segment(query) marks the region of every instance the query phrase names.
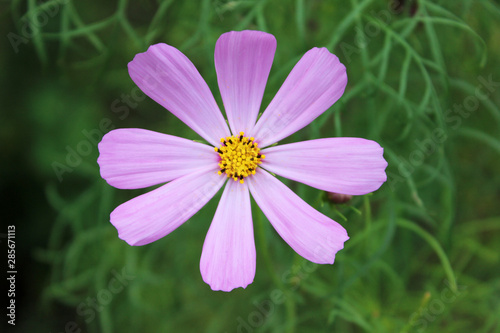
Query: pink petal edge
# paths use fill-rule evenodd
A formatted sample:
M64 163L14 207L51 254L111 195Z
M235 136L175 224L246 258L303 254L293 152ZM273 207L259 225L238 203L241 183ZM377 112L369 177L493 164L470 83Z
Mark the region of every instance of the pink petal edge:
M137 54L128 65L130 77L144 93L171 112L206 140L214 146L218 145L221 138L229 135L229 130L210 90L206 83L190 60L181 52L173 47L163 43L150 46L146 52Z
M262 99L276 49L276 40L274 36L263 31L232 31L221 35L216 44L214 57L219 87L230 127L234 135L242 131L246 133L254 127L259 112Z
M302 57L292 70L274 98L269 105L251 132L251 136L255 137L260 147L266 147L292 134L306 126L334 104L342 96L347 83L347 78L345 66L339 62L339 59L325 48L312 48Z
M266 171L259 169L256 174L248 178L249 189L256 202L280 236L300 255L309 261L320 264L333 263L335 259L335 254L343 248L344 244L349 238L345 229L339 224L316 210L304 201L286 186Z
M225 178L218 175L215 168L212 166L204 168L166 184L154 190L139 196L120 205L111 214L111 223L118 229L119 237L131 245L139 246L153 242L167 235L189 219L207 203L223 185Z
M388 165L383 156L383 149L377 142L359 138L327 138L280 145L264 149L262 153L266 156L261 166L265 169L279 175L325 191L354 195L360 195L375 191L387 180L385 170Z
M247 185L228 180L204 243L200 264L200 268L203 279L214 290L220 290L228 292L239 287L245 288L254 280L256 265L256 254L251 209L250 197Z
M122 189L136 189L164 183L191 173L211 163L217 165L218 157L211 146L206 145L182 138L142 129L131 129L116 129L106 134L98 146L100 154L97 161L100 166L101 177L107 181L111 186Z

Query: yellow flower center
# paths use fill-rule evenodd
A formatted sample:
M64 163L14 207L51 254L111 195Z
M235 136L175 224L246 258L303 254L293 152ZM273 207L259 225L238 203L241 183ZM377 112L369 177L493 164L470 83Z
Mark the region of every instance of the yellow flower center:
M260 155L258 146L253 137L248 138L244 136L244 132L240 132L238 137L233 136L219 139L222 143L219 148L215 147L214 149L219 155L221 159L219 163L220 170L218 172L219 175L226 174L228 178L233 178L233 180L238 181L242 184L244 183L244 178L252 174L255 174L257 166L262 163L261 160L265 158L265 155Z

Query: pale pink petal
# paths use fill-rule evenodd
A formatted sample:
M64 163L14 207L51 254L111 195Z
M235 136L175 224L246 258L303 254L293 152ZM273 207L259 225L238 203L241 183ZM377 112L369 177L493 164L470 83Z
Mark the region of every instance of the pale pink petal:
M329 108L342 96L347 82L347 77L344 65L340 63L337 57L325 48L313 48L306 53L295 66L276 95L267 108L251 133L261 147L265 147L278 141L303 128Z
M267 170L284 177L330 192L354 195L361 195L377 190L387 179L385 171L387 164L383 156L383 148L374 141L358 138L327 138L275 146L262 150L265 157L261 166Z
M259 111L265 87L273 60L276 47L276 40L273 35L258 31L232 31L221 35L217 42L215 49L215 65L217 73L219 87L230 127L233 133L246 132L252 129L255 124Z
M157 44L149 47L147 52L137 54L128 66L130 76L143 92L176 116L214 146L220 144L219 139L229 135L229 130L209 88L193 64L187 57L174 47L164 44Z
M219 158L211 146L169 135L142 129L116 129L106 134L98 146L100 154L97 161L100 166L101 176L112 186L123 189L136 189L164 183L191 173L210 164L217 165Z
M111 214L111 223L118 229L119 237L131 245L144 245L162 238L177 228L203 207L223 185L225 178L218 175L215 167L202 169L166 184L159 188L130 200L117 207Z
M200 265L201 272L203 279L214 290L230 291L235 288L242 287L244 288L253 281L255 274L256 258L249 191L246 184L242 184L229 180L223 193L213 220L204 243Z
M260 168L255 175L248 177L249 189L254 199L275 229L286 242L300 255L308 260L318 264L333 263L337 252L343 248L344 242L348 240L347 232L341 225L322 214L310 206L277 179Z

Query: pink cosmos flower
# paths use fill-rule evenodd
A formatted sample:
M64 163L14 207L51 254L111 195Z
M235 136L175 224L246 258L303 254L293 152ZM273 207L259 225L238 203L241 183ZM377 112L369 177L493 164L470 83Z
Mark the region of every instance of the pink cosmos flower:
M120 205L111 214L110 221L118 229L119 237L131 245L145 245L166 236L196 213L224 186L222 195L204 243L200 266L202 278L214 290L230 291L238 287L245 287L254 280L256 261L250 198L250 193L280 236L302 257L319 264L333 263L336 255L348 238L346 230L336 222L312 208L271 173L326 191L354 195L366 194L379 188L386 181L384 151L376 142L358 138L328 138L281 145L271 146L307 125L335 103L343 94L347 81L345 67L325 48L313 48L306 53L295 66L261 117L257 119L276 47L275 36L259 31L232 32L222 34L215 46L215 64L219 86L228 122L223 117L208 86L190 60L176 48L165 44L152 45L146 52L137 54L128 66L131 78L147 95L171 112L206 140L210 145L142 129L117 129L106 134L99 145L100 155L98 159L101 175L110 185L122 189L135 189L166 183L160 187Z

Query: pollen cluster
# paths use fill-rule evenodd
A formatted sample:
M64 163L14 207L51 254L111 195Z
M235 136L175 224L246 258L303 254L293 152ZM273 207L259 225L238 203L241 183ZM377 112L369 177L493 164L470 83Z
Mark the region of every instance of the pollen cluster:
M219 163L220 170L218 172L219 175L226 174L228 178L232 178L234 181L238 181L243 184L244 182L244 178L252 174L255 174L257 166L262 163L261 160L265 158L265 155L260 155L258 146L253 137L248 138L244 136L244 132L240 132L238 136L233 136L220 139L221 145L219 148L215 147L214 149L219 155L221 159Z

